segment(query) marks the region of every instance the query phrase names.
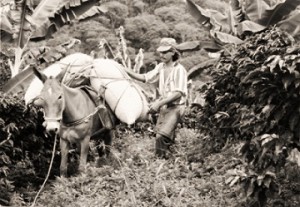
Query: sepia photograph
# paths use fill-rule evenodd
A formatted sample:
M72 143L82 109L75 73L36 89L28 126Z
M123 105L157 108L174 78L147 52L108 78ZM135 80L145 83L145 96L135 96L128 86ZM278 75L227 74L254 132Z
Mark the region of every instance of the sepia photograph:
M300 0L0 0L0 207L182 207L300 207Z

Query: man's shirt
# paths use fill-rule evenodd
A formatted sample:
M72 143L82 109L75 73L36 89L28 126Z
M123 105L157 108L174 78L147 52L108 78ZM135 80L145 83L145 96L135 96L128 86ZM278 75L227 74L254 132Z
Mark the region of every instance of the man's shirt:
M174 101L173 103L176 104L185 104L186 102L188 89L187 91L187 72L185 68L180 64L176 62L175 62L171 71L169 74L169 76L165 78L164 75L165 64L163 63L158 64L154 69L145 74L145 79L147 83L159 83L159 93L161 97L165 98L169 96L174 92L177 91L181 93L182 93L182 95L180 99Z

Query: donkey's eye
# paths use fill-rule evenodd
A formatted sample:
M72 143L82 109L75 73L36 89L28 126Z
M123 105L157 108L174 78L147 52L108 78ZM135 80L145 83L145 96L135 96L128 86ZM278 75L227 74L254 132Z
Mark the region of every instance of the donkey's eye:
M61 100L62 98L61 94L58 98L58 100Z

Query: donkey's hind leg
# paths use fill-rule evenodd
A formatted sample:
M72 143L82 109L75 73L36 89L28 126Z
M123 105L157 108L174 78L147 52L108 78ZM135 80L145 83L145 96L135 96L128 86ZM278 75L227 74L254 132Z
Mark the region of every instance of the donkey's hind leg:
M107 130L103 132L102 136L97 139L99 144L97 148L98 154L100 159L101 158L109 155L111 146L114 133L114 130Z
M114 140L115 136L115 129L112 129L108 131L107 130L107 134L106 132L104 136L105 150L105 154L107 157L110 153L112 142Z

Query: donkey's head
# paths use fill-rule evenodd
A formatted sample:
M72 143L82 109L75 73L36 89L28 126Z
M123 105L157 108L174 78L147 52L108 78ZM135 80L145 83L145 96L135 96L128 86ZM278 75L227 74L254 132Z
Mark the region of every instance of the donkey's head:
M60 120L61 122L65 103L63 91L63 87L61 83L63 77L65 73L64 69L60 74L59 74L55 77L48 77L44 74L35 68L33 70L35 75L42 81L44 85L42 90L39 96L33 103L38 106L42 108L43 108L45 123L44 121L44 125L46 128L47 132L53 132L58 133L60 128Z

